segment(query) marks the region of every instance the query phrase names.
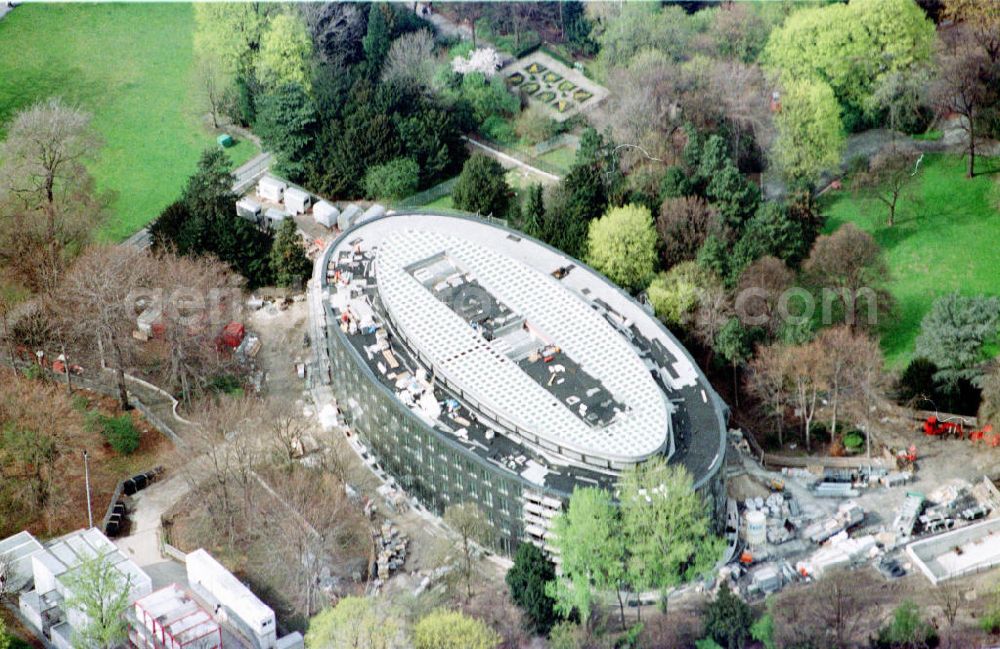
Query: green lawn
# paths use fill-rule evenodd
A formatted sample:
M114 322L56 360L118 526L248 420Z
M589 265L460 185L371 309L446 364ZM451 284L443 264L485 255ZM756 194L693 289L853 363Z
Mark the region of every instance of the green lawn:
M560 147L549 151L539 156L539 159L559 169L564 173L568 173L575 161L576 157L576 149L569 147Z
M204 148L215 145L215 134L205 127L201 117L206 111L196 96L192 45L194 18L191 4L140 4L23 4L0 21L0 131L14 112L36 101L58 95L93 112L95 129L102 135L104 146L90 167L100 189L113 191L112 218L99 232L103 239L122 240L154 218L165 205L175 198ZM255 154L253 143L242 142L228 150L236 165Z
M882 331L882 343L889 366L900 368L912 358L921 320L936 297L955 290L965 294L1000 294L1000 273L997 269L1000 247L1000 213L996 208L996 171L1000 169L1000 159L977 161L978 175L972 180L964 178L965 160L954 155L928 154L924 160L914 193L915 197L897 210L897 224L891 228L884 226L885 208L881 203L860 198L845 190L826 197L824 203L828 216L827 230L832 231L849 220L873 234L884 250L891 273L889 288L898 303L898 312Z

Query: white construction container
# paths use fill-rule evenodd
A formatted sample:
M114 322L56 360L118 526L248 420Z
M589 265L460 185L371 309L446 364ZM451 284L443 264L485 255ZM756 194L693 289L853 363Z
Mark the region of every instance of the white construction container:
M340 213L338 217L338 228L342 231L344 231L355 225L358 218L362 213L361 208L355 204L351 204Z
M313 214L315 222L329 228L335 227L340 213L336 207L323 200L319 200L313 207Z
M275 178L268 176L263 176L258 183L257 193L262 199L273 202L278 203L282 202L284 193L287 188L287 184Z
M205 596L212 603L217 603L224 607L231 621L243 632L252 634L255 647L262 649L275 649L277 642L276 624L274 612L262 602L243 584L204 550L200 549L187 555L186 567L189 584L196 593Z
M386 213L386 207L376 203L371 206L357 219L356 224L360 224L384 216Z
M278 208L268 208L265 212L265 218L266 222L269 227L275 227L290 216L286 211Z
M293 214L304 214L309 208L311 204L311 197L309 193L295 187L288 187L284 192L284 203L286 210Z
M236 202L236 215L255 222L259 222L262 211L262 206L256 201L249 197L245 197Z

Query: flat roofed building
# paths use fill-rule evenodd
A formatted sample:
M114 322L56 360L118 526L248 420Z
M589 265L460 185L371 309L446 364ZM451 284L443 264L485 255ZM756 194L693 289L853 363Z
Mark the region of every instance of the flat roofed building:
M351 228L329 246L319 262L327 316L331 382L346 422L399 485L438 513L452 503L474 501L486 511L496 530L499 550L510 553L522 539L545 545L552 519L578 485L613 488L621 471L659 455L686 467L709 501L721 511L726 408L682 345L638 303L599 274L553 248L503 227L474 218L406 213L374 219Z

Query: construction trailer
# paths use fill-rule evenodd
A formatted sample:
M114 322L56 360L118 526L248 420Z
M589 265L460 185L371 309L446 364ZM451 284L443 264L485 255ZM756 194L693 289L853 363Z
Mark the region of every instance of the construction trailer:
M216 608L217 614L226 620L248 640L255 649L277 649L276 619L273 610L260 601L250 590L203 549L199 549L187 555L186 564L188 581L194 592Z
M318 200L313 207L313 215L315 222L328 228L332 228L336 226L340 212L336 207L323 200Z
M339 214L337 223L338 227L341 231L344 231L356 224L357 220L362 214L362 209L354 203L348 206Z
M236 215L256 223L260 222L262 214L262 207L260 203L249 197L244 197L236 202Z
M356 221L356 224L360 224L386 215L386 208L380 204L376 203L368 208Z
M266 209L265 214L264 225L270 228L274 228L291 215L288 212L280 208L270 207Z
M269 176L263 176L258 183L257 190L258 196L267 201L275 203L281 203L287 186L285 182Z
M288 187L284 192L284 203L286 210L293 214L303 214L308 211L311 204L311 195L307 192L296 187Z

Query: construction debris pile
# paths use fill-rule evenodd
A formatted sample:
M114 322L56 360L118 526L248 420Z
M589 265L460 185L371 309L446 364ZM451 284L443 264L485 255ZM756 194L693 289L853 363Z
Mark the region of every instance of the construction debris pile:
M374 538L375 564L376 571L372 572L380 582L385 582L393 572L400 570L405 563L409 540L406 534L400 532L391 521L385 521L378 530L373 533Z

